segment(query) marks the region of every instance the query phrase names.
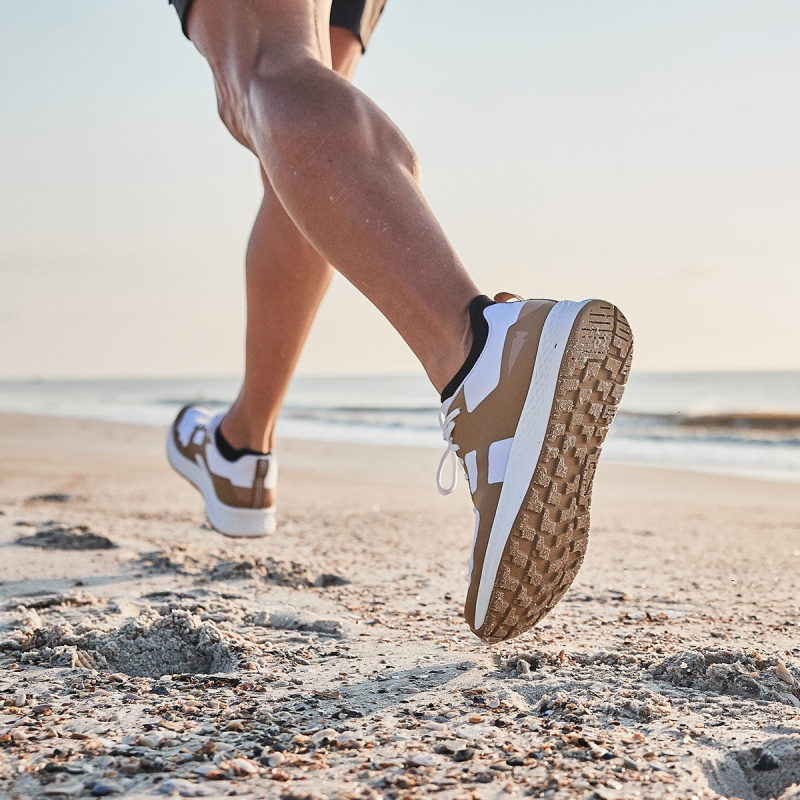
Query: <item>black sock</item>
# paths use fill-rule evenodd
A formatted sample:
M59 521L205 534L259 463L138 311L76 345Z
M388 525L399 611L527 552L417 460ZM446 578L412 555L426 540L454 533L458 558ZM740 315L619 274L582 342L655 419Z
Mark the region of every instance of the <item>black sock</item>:
M225 438L221 431L221 425L218 425L215 431L215 444L220 454L227 460L232 462L237 460L244 455L268 455L265 453L247 448L238 449L233 447Z
M485 308L494 304L490 298L484 295L479 295L472 300L469 305L469 311L473 335L473 342L466 360L456 374L443 390L441 396L441 402L443 402L454 394L456 390L475 364L488 338L488 323L483 315Z

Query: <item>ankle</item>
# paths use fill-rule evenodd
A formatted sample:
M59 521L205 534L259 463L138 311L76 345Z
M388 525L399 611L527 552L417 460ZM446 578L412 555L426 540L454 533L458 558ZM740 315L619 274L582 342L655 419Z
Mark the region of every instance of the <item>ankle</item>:
M464 340L453 347L445 354L440 354L429 360L425 367L429 379L437 392L441 395L451 382L467 359L471 349L472 339L471 329Z
M234 405L223 418L220 424L221 433L230 446L238 450L249 450L260 453L269 453L272 448L273 433L272 426L254 426L248 423L247 419Z
M466 312L461 339L450 350L448 359L439 363L436 374L433 370L428 370L428 374L443 400L452 395L475 364L486 342L488 334L488 325L483 314L484 310L493 303L487 296L478 295L470 303Z

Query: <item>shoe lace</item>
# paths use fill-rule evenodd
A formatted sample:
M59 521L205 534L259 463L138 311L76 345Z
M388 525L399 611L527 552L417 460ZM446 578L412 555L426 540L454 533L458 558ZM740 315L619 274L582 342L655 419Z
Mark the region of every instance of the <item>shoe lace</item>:
M451 494L457 485L458 467L458 460L457 453L460 446L452 442L452 433L455 426L455 419L462 410L457 407L449 411L449 400L442 405L439 414L439 422L443 439L447 445L440 461L436 476L437 488L440 494L445 495ZM442 476L446 465L450 467L450 482L446 487L442 482Z

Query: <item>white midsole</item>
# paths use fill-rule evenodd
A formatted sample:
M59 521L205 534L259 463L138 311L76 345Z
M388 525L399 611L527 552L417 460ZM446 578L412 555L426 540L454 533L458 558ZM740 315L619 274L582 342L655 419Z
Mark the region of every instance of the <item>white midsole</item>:
M532 481L535 468L538 463L548 426L564 353L577 316L581 310L591 299L580 302L563 301L556 304L546 318L539 343L532 378L511 448L496 512L486 548L476 602L474 628L479 629L484 623L499 567L513 524Z
M173 440L173 434L171 429L167 437L167 453L168 459L173 468L197 488L204 498L207 517L214 528L225 535L236 537L256 537L274 533L276 526L276 515L275 508L263 509L241 509L224 504L217 498L212 481L206 469L200 465L186 458L178 449Z

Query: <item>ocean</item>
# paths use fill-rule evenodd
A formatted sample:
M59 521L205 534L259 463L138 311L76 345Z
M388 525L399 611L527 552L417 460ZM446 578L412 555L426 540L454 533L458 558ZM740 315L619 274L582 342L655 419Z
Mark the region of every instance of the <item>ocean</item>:
M800 372L748 373L634 373L603 451L605 460L795 482L800 482ZM358 376L354 377L297 377L290 388L278 427L279 437L391 445L443 447L438 422L438 397L423 376ZM0 381L0 411L18 412L167 426L182 405L199 400L214 409L225 409L237 394L238 380L231 378Z

